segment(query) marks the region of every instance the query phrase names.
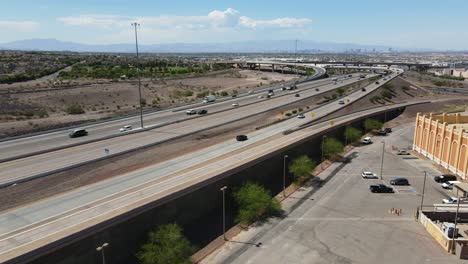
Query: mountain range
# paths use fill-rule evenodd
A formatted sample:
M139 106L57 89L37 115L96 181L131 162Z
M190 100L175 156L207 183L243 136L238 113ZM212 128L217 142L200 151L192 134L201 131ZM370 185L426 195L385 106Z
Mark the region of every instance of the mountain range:
M244 41L224 43L178 43L139 45L140 52L151 53L294 53L294 40L256 40L254 41ZM17 50L40 51L60 51L83 52L113 52L126 53L135 51L135 44L122 44L94 45L71 42L67 42L54 39L31 39L16 41L0 44L0 50ZM300 40L298 43L298 52L305 53L346 52L377 52L388 51L392 47L377 45L366 45L347 43L319 42L307 40ZM399 48L393 48L392 51L403 51Z

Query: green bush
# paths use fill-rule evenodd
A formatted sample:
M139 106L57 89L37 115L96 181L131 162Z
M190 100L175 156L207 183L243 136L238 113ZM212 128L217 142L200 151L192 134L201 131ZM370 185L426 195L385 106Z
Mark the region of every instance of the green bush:
M238 215L238 220L242 225L247 225L270 216L279 214L281 211L281 206L277 200L272 198L271 194L263 187L257 184L247 182L237 191L233 195L234 198L239 208Z
M296 114L297 112L297 110L292 110L292 114Z
M193 91L187 90L176 90L174 93L175 96L178 97L189 97L193 95Z
M148 237L148 242L142 246L140 250L137 254L137 257L140 263L145 264L170 264L174 263L187 264L191 263L190 257L195 251L195 249L183 234L181 228L175 224L167 224L160 226L158 230L150 232Z
M323 144L322 149L323 147L323 154L325 158L331 158L340 153L344 150L344 146L340 141L335 138L331 137L327 137L324 141Z
M366 131L370 131L376 129L381 129L383 125L384 124L379 121L374 119L369 118L364 121L364 127Z
M289 167L289 172L293 174L296 182L300 182L306 180L310 178L312 173L316 166L316 163L310 159L307 155L303 155L293 160L291 165Z
M353 127L347 127L345 130L344 135L347 139L348 142L354 142L358 140L362 135L362 132L359 130Z
M72 104L74 105L70 105L65 108L65 112L72 115L81 114L85 113L85 112L81 106L82 105L76 104Z
M223 91L219 94L222 96L227 96L230 94L226 91Z

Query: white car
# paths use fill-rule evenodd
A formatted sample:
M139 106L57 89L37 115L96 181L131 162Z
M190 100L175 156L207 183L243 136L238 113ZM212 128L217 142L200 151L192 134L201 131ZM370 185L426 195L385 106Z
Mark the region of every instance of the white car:
M258 96L259 99L263 98L265 98L261 95Z
M454 197L451 197L447 199L443 199L442 202L445 204L454 204L458 202L458 198Z
M301 119L305 118L305 115L304 114L300 114L297 116L300 120Z
M365 137L362 141L363 144L371 144L372 142L372 141L371 137Z
M121 127L119 131L122 132L128 131L132 130L132 126L130 125L125 125L127 126L123 126L122 129Z
M397 155L410 155L410 153L408 151L404 150L399 150L397 153Z
M365 172L362 172L361 176L363 177L361 178L370 179L377 178L377 175L374 173L368 171L363 171Z
M457 183L461 183L458 181L447 181L449 182L445 182L441 184L441 187L445 189L453 189L454 184Z
M238 107L240 105L237 103L233 103L232 106L234 107Z
M342 105L346 103L342 100L341 99L338 103Z

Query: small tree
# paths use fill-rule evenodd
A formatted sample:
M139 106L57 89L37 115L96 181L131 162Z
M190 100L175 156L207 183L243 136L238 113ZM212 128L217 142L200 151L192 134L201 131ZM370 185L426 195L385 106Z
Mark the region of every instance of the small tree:
M346 136L347 142L353 142L357 140L362 136L362 132L359 130L353 127L347 127L345 130L344 134L345 138Z
M289 167L289 172L293 173L295 181L302 181L306 180L310 177L312 172L315 168L316 167L316 163L310 159L307 155L303 155L293 160L292 164Z
M382 128L383 124L377 120L368 118L364 122L364 126L366 130L366 131L375 130L373 129L378 129Z
M78 114L82 114L86 112L82 109L81 105L77 104L72 104L74 105L70 105L65 108L65 112L72 115Z
M254 222L263 218L271 215L278 214L281 210L281 206L277 200L273 199L269 191L265 190L262 186L253 183L247 182L236 192L233 195L235 200L239 206L238 219L240 223L246 225Z
M181 228L176 224L166 224L159 227L158 231L153 231L149 233L149 238L147 243L143 245L137 255L139 262L143 264L169 264L176 263L187 264L191 263L190 257L194 253L195 249L194 248L183 234Z
M329 138L326 138L323 144L323 151L324 157L329 158L330 158L340 153L344 150L344 146L340 141L335 138L331 137L327 137Z
M340 97L344 94L346 90L345 89L340 87L340 89L339 87L336 91L339 97Z

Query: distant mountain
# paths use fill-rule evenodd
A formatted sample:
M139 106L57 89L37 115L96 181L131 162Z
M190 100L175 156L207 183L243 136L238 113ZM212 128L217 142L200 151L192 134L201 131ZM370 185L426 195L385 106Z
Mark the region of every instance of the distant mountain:
M216 53L294 53L294 40L260 40L258 41L246 41L223 43L180 43L162 44L140 45L139 48L141 52L156 53L189 53L193 52ZM0 44L0 49L7 50L53 51L93 52L134 52L135 46L133 44L92 45L61 41L54 39L29 39ZM298 51L305 53L338 52L357 52L388 51L390 47L377 45L364 45L348 43L338 43L318 42L306 40L301 40L298 44ZM398 49L393 48L393 51L398 51Z

